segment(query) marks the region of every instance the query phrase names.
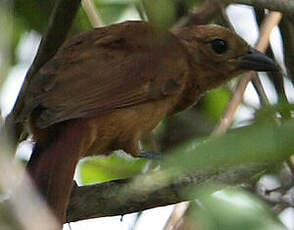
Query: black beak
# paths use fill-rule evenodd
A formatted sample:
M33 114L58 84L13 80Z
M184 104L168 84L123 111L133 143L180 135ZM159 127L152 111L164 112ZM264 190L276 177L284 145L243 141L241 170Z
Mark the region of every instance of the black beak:
M280 71L280 67L277 63L267 56L259 51L251 47L248 52L248 53L244 55L239 57L238 60L239 64L239 68L247 70L264 71L272 71L277 72L275 71Z

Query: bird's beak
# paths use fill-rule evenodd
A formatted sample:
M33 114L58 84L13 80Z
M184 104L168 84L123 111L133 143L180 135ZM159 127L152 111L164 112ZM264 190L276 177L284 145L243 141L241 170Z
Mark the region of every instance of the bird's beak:
M238 60L239 68L247 70L264 71L279 71L280 69L279 65L274 61L270 58L268 57L264 54L257 50L251 47L250 46L248 53L247 53L244 55L239 57Z

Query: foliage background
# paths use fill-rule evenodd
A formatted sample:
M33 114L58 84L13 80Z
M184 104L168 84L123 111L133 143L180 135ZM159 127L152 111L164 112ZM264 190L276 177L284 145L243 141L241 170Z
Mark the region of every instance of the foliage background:
M279 28L275 28L276 41L267 52L270 56L275 57L282 66L285 74L281 77L272 75L260 74L270 105L264 106L264 102L255 85L250 84L237 112L228 137L223 140L203 149L204 154L208 151L212 153L219 152L219 148L224 149L224 161L218 156L219 161L209 160L206 155L201 156L201 150L195 148L207 138L219 122L233 94L238 82L237 78L219 89L209 92L203 96L197 106L163 121L151 136L144 140L143 145L145 149L160 152L165 156L173 153L181 155L173 161L167 161L166 167L176 166L181 171L190 165L191 169L196 166L218 167L230 156L229 161L233 166L246 162L257 162L266 160L273 162L281 156L290 155L292 149L292 119L293 87L292 83L293 75L293 18L284 16L281 22ZM192 222L194 227L198 229L280 229L284 228L277 218L279 214L289 212L291 203L284 201L292 187L292 162L290 159L287 166L277 163L270 169L253 178L250 189L231 188L213 183L189 192L199 194L197 199L190 209L184 222ZM38 44L48 25L49 17L56 1L50 0L39 0L13 1L5 0L0 2L0 19L1 23L0 32L0 85L2 118L6 116L11 107L25 73L33 59ZM144 9L142 2L133 0L93 0L95 10L102 23L106 25L129 19L148 19L157 25L160 29L172 26L177 20L186 15L194 8L200 6L203 2L192 0L169 0L145 1ZM128 178L150 171L159 170L159 163L133 159L120 152L109 157L102 157L86 159L81 162L76 177L81 185L105 182L117 179ZM85 1L79 10L68 38L92 28L93 23L85 5ZM256 38L252 38L252 27L246 23L238 28L235 15L244 12L231 7L230 13L236 30L244 37L250 40L253 46ZM144 222L144 213L133 214L125 229L142 229L151 223ZM268 135L272 130L267 128L278 119L280 123L289 122L283 128L284 132L277 131L282 137L272 138ZM264 15L268 14L267 10L257 8L251 10L251 19L256 25L260 24ZM27 140L20 144L17 156L24 161L27 160L31 142ZM155 229L161 229L165 222L167 214L163 214L164 218L153 224ZM211 22L223 24L223 18L216 14ZM154 218L160 210L155 210L150 216ZM260 122L264 125L257 126L253 125ZM141 218L143 224L136 225ZM276 145L285 147L276 149ZM212 191L218 191L211 196ZM282 143L276 144L277 139ZM186 225L183 229L189 229Z

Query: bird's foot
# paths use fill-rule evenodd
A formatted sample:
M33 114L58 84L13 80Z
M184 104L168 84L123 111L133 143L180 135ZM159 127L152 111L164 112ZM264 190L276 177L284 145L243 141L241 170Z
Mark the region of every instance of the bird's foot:
M73 179L73 184L72 191L73 191L77 189L78 189L79 186L78 185L76 181L74 180Z
M140 152L142 153L138 153L140 154L135 157L151 160L161 160L162 158L161 154L160 153L148 152Z

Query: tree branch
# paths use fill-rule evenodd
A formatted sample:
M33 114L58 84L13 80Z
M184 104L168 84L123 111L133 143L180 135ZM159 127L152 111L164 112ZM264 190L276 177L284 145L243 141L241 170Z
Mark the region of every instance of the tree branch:
M82 3L83 8L85 11L92 26L93 27L99 27L103 26L103 22L99 13L96 9L95 5L92 0L83 0Z
M232 3L249 5L255 7L260 8L264 8L273 11L278 11L282 13L286 14L290 16L294 16L294 1L292 0L225 0L225 3L228 4L232 4Z
M239 183L254 182L248 180L257 173L270 167L272 168L291 156L294 150L294 121L286 121L278 126L272 122L268 122L246 128L240 129L226 135L209 139L200 143L195 140L170 153L168 157L161 162L161 171L138 176L132 180L122 180L82 187L78 187L73 190L69 206L67 212L67 222L99 217L118 215L122 215L155 207L163 206L191 199L193 199L192 193L187 193L189 189L194 189L214 183L235 185Z
M281 22L280 29L282 35L284 52L285 60L285 62L289 76L293 82L294 80L294 18L284 17Z
M250 164L236 167L205 172L198 171L192 174L178 176L169 183L170 179L166 172L157 172L139 176L130 181L126 180L121 180L86 186L77 187L72 194L67 214L67 222L69 222L93 218L126 214L145 210L151 208L168 205L191 199L191 193L183 192L198 186L208 185L214 182L234 185L245 181L257 173L266 168L265 165Z
M248 84L253 78L258 76L251 71L244 74L242 78L239 82L236 88L232 98L229 103L218 125L215 129L212 134L217 135L224 133L230 126L233 120L236 111L240 104ZM265 18L260 27L260 35L257 43L255 46L255 48L264 53L269 44L269 37L273 28L278 24L282 16L279 12L270 12L268 16Z
M23 84L13 109L6 120L6 128L8 131L11 138L15 140L19 138L22 129L21 125L14 123L16 117L17 117L23 106L23 102L27 87L32 78L37 71L49 60L53 57L66 38L68 32L71 27L72 23L79 8L80 0L58 0L52 12L47 30L44 35L39 47L37 54L30 68L27 73Z
M203 4L200 6L192 9L192 10L187 16L182 18L176 23L175 27L181 27L186 26L197 25L208 24L216 15L221 9L221 5L219 1L211 0L205 0Z
M281 0L283 1L277 0L223 0L219 1L211 0L205 0L203 4L199 7L195 7L186 17L184 17L177 22L176 27L180 27L184 26L195 25L208 24L221 10L223 4L224 7L230 4L241 4L248 5L253 7L262 8L268 9L272 11L279 11L289 16L289 17L294 16L294 0Z

